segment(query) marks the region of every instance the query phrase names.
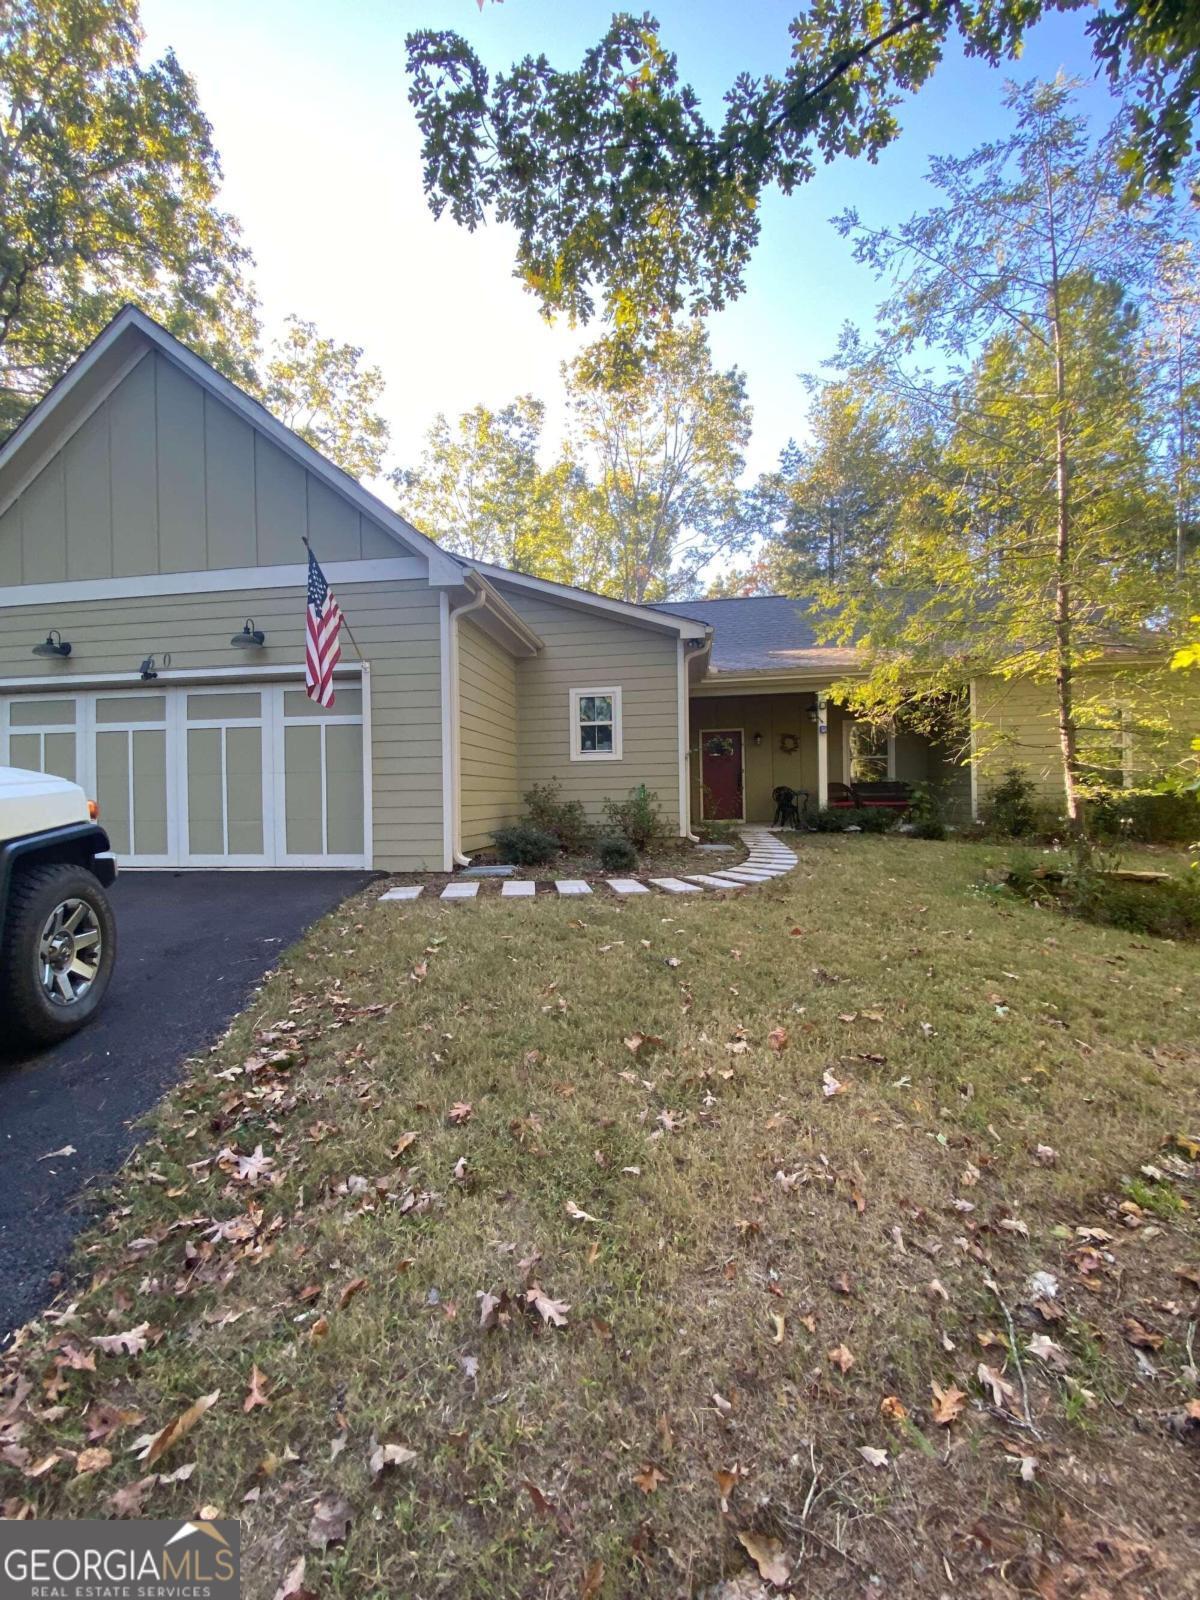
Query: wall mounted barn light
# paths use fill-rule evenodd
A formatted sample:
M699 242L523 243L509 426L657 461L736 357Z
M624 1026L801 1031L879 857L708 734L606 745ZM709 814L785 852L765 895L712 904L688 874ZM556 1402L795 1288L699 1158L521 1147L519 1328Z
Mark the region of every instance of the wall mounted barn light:
M157 678L158 674L155 655L149 654L142 662L139 669L140 676L143 681L149 681ZM162 666L164 670L169 669L171 662L171 656L168 652L162 656Z
M71 654L72 648L71 644L62 640L61 635L57 629L51 629L48 633L45 641L34 646L32 652L36 657L66 658Z
M265 631L256 628L253 618L247 618L240 633L232 636L230 642L231 646L241 648L262 648L265 643Z

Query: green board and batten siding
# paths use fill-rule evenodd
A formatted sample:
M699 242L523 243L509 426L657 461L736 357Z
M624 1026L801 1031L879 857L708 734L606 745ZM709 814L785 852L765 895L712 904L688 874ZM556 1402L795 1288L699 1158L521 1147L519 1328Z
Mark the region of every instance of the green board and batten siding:
M0 518L0 586L300 563L305 559L301 536L309 537L322 562L393 558L407 552L385 531L158 352L148 352L47 463Z
M469 854L489 846L493 829L516 819L521 813L517 729L517 663L505 649L468 618L458 621L458 650L460 741L459 767L461 847Z
M604 798L623 795L642 782L657 794L664 821L673 832L679 827L679 674L677 636L555 601L498 580L507 601L544 642L539 654L516 663L518 718L518 779L522 794L531 784L559 780L563 798L582 800L591 818L600 819ZM623 753L621 761L570 760L570 690L612 688L622 689Z

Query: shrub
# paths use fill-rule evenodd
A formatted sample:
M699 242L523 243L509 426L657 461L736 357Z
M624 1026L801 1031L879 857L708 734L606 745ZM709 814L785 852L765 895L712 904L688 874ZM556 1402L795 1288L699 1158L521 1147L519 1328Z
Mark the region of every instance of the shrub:
M492 836L499 858L504 862L522 865L539 865L551 861L559 852L559 843L553 835L526 822L518 822L495 830Z
M1166 792L1143 790L1112 790L1092 793L1088 803L1088 823L1090 831L1102 839L1122 838L1145 843L1188 843L1200 838L1200 795L1192 791Z
M812 821L818 832L843 832L851 828L857 828L866 833L883 833L891 829L896 823L897 813L886 807L870 807L828 809L817 812Z
M946 826L939 817L926 817L914 822L912 826L912 836L919 839L936 840L944 840L946 836Z
M1200 879L1194 874L1145 883L1111 876L1105 865L1114 858L1083 844L1075 849L1063 864L1048 870L1043 859L1024 857L1013 860L1006 877L1006 889L1036 903L1049 904L1089 921L1156 936L1188 940L1200 939Z
M1036 788L1022 767L1012 766L1003 773L1001 781L991 793L984 809L983 819L986 826L998 833L1013 837L1023 837L1032 834L1037 826L1033 798Z
M597 850L602 867L606 872L616 872L634 870L638 863L638 853L631 841L623 835L610 834L601 837L597 843Z
M657 793L648 791L644 784L631 789L624 801L610 797L605 800L603 806L604 814L613 832L621 834L641 852L665 833Z
M533 785L523 796L526 809L526 820L534 828L552 836L565 851L575 853L582 851L591 843L594 831L587 818L583 804L580 800L562 800L560 796L561 787L557 779L547 783Z

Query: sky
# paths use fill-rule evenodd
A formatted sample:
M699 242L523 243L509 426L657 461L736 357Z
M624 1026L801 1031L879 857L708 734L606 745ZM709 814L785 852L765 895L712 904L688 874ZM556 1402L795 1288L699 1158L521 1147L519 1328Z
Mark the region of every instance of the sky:
M559 366L595 332L544 323L535 301L513 277L514 234L494 224L472 235L445 218L435 223L423 194L419 134L406 98L405 35L414 28L454 29L465 35L493 71L541 51L556 65L573 67L606 28L613 6L582 0L512 0L480 6L469 0L141 0L148 54L172 48L195 79L224 166L224 203L242 222L268 329L293 312L316 322L322 333L359 345L388 379L383 409L392 429L392 464L415 465L425 433L439 410L454 416L480 402L498 407L523 391L546 399L552 419L561 412ZM1087 81L1083 105L1102 126L1115 108L1089 54L1082 15L1054 15L1033 30L1023 59L999 71L954 54L901 112L903 133L875 164L840 158L793 195L767 194L760 242L741 298L709 320L714 359L745 371L755 421L746 477L771 468L789 437L803 437L805 400L799 374L819 370L846 319L867 325L881 291L828 220L850 205L872 223L895 222L930 203L925 174L931 155L963 152L1006 131L1003 82L1053 76L1060 68ZM720 120L722 94L737 72L783 72L795 0L667 0L655 7L664 44L678 55L681 80L693 83L711 120Z

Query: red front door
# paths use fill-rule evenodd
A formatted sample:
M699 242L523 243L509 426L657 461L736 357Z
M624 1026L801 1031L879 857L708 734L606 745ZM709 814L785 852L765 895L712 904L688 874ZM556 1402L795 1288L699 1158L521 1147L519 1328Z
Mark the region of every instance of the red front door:
M702 815L707 819L744 820L744 782L743 737L741 730L709 730L701 734Z

